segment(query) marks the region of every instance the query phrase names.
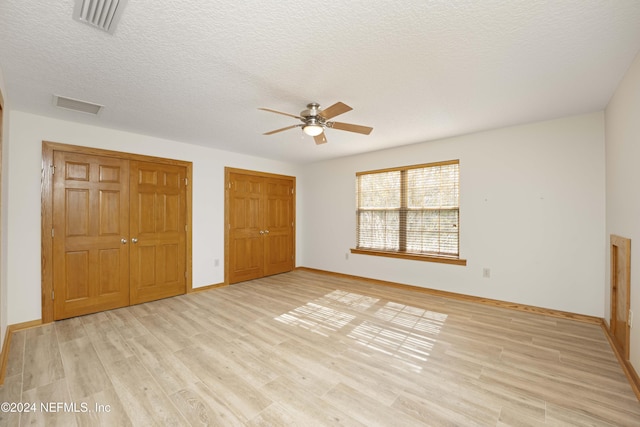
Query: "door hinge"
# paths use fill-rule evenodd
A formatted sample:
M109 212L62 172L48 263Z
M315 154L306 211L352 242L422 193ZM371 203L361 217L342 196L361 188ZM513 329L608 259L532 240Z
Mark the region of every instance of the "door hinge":
M295 189L291 188L291 194L294 194L294 190Z
M188 186L188 178L185 178L185 186Z
M229 182L228 185L228 189L231 189L231 182Z
M52 228L51 231L51 237L53 238L55 233L54 230L54 228Z
M185 270L184 276L186 280L187 278L187 272Z
M184 229L185 227L185 232L188 231L188 225L185 225Z
M51 293L51 299L54 300L54 299L55 294L53 290Z
M56 166L54 165L50 165L50 168L52 172L52 175L56 174L55 173Z

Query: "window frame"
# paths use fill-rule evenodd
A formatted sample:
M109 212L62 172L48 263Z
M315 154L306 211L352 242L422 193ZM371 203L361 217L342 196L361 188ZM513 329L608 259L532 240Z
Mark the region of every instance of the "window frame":
M401 175L400 190L400 208L390 208L386 211L396 210L401 212L399 219L398 231L399 247L398 251L380 249L359 247L351 248L350 252L356 254L371 255L414 260L459 265L466 265L467 260L460 258L460 207L459 198L456 209L458 217L458 225L457 254L453 255L433 253L423 253L406 251L406 238L407 232L406 215L409 211L407 200L408 200L406 178L409 170L441 166L454 164L458 164L458 187L459 185L459 159L383 169L356 172L356 246L359 240L358 232L359 228L359 218L361 211L371 209L361 209L359 200L357 199L360 193L359 184L359 178L364 175L377 174L399 171Z

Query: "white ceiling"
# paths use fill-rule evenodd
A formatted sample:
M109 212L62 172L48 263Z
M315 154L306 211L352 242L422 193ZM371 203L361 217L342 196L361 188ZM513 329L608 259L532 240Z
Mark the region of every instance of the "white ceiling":
M419 142L482 130L602 110L640 48L640 0L439 0L378 0L305 2L298 0L259 1L217 0L129 0L113 36L72 20L74 1L0 0L0 64L11 109L281 160L302 163ZM334 120L375 127L370 136L328 129L328 144L317 146L297 128L267 137L261 133L298 123L295 119L258 110L260 106L297 114L312 100L326 107L340 100L354 108ZM105 105L98 117L58 109L52 105L53 93Z

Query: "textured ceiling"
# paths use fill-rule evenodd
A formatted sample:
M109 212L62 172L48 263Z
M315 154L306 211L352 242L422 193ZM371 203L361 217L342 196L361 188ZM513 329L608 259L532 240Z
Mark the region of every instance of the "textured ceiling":
M602 110L640 48L640 0L560 0L548 1L460 0L456 1L388 0L303 2L298 0L260 1L212 0L129 0L113 36L72 20L74 1L0 0L0 59L10 108L18 110L265 157L302 163L505 126ZM297 114L312 100L326 107L339 100L355 108L335 120L375 127L370 136L328 129L328 144L317 146L297 128L267 137L261 133L298 123L295 119L258 110L259 106ZM106 105L98 117L56 109L51 102L53 93Z

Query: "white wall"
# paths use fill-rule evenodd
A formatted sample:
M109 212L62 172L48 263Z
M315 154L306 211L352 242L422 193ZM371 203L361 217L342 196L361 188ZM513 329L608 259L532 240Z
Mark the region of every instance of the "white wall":
M7 94L5 87L2 70L0 67L0 92L2 93L4 101L4 108L3 112L4 116L2 135L1 135L3 143L2 148L2 180L1 199L0 204L1 208L0 219L1 223L0 227L2 228L0 243L0 348L4 342L4 338L8 324L7 291L7 241L7 198L8 188L6 176L6 172L8 167L8 143L9 113L9 103Z
M603 112L526 125L495 130L307 165L299 178L299 188L305 195L300 214L304 219L301 240L303 244L301 265L326 270L466 294L602 317L603 309L605 210L604 127ZM353 254L346 255L355 244L355 172L360 171L440 161L460 158L461 178L460 249L462 258L468 259L467 267ZM491 268L491 278L482 277L483 268Z
M224 276L224 166L297 176L297 167L286 163L217 150L141 135L47 118L13 110L10 116L10 128L8 146L10 161L4 179L8 181L8 229L6 229L8 246L7 273L8 288L7 299L10 303L8 309L8 323L13 324L41 318L40 231L41 227L40 206L41 146L43 140L189 161L193 162L193 288L224 282ZM220 259L219 267L214 266L214 259Z
M298 176L297 215L297 264L322 269L602 317L605 249L604 178L604 114L598 113L468 135L308 165L304 167L135 134L57 120L11 110L8 143L10 163L4 173L8 181L7 210L7 277L8 325L40 318L40 177L42 140L187 160L194 162L193 263L193 287L223 282L223 235L224 165ZM354 187L356 171L451 159L461 159L461 256L469 261L467 267L350 254L347 261L344 256L354 244L355 212ZM481 270L491 268L491 279L483 279ZM212 267L215 259L220 259L220 267Z
M636 371L640 373L640 192L637 187L640 182L640 169L639 165L640 155L640 55L638 55L617 89L605 112L606 136L606 235L615 234L632 239L631 260L631 309L635 315L635 327L631 329L630 346L630 360ZM604 306L606 322L610 320L610 270L608 254L603 261L607 267Z

